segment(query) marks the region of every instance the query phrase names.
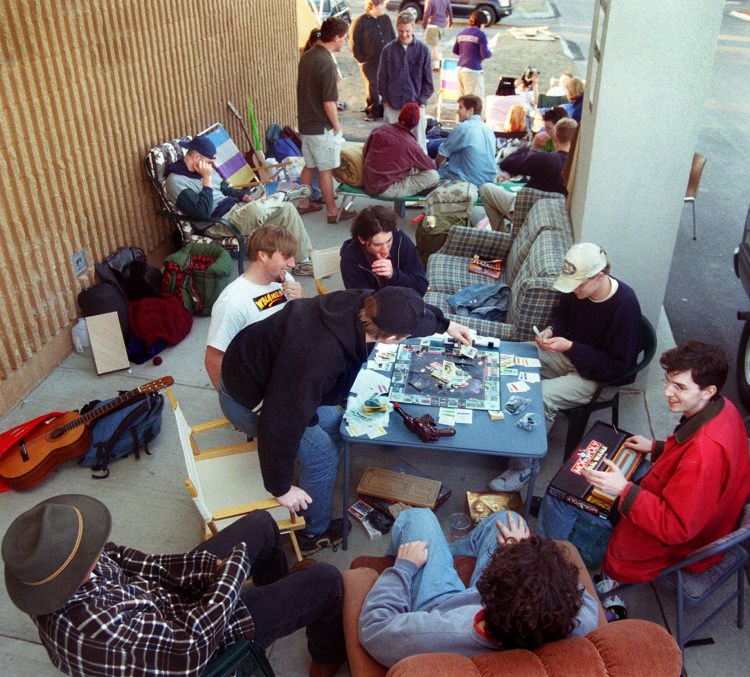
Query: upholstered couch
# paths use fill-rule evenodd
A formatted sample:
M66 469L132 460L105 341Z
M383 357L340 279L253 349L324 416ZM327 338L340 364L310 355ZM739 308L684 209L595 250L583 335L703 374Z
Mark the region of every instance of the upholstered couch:
M585 636L570 638L545 645L534 651L520 649L478 654L470 659L461 655L448 653L422 654L404 658L389 670L374 660L358 642L358 620L364 600L380 572L393 564L393 558L361 556L355 559L350 570L343 572L344 586L343 622L350 670L353 677L490 677L498 676L529 677L546 677L550 675L584 677L630 677L638 675L678 676L682 665L682 655L675 641L664 628L651 622L640 620L626 620L608 624L605 619L603 609L599 607L599 627ZM570 543L561 542L569 558L579 568L579 580L590 593L595 596L593 583L577 550ZM454 560L455 567L465 584L469 580L475 564L474 558L460 557Z
M545 327L560 295L552 287L561 270L565 253L573 243L572 227L563 195L523 188L516 199L513 233L480 230L458 226L451 229L446 242L441 249L430 257L427 270L430 287L425 299L428 303L438 306L452 319L473 328L481 335L516 341L532 340L534 326ZM492 278L469 272L468 267L473 254L487 258L504 260L501 281L511 286L511 298L505 322L498 322L455 315L450 312L447 299L457 291L473 284L494 284Z

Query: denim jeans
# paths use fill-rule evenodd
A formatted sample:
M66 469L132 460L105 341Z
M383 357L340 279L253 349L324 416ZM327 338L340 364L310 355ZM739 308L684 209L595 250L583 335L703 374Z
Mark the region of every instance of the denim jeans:
M426 541L428 545L428 560L413 579L411 589L411 611L429 611L452 595L467 590L453 566L453 556L470 556L478 559L469 587L473 587L492 556L497 546L496 536L499 532L495 523L499 518L508 524L508 513L504 511L488 516L467 536L449 545L433 512L425 508L414 508L401 512L391 530L391 544L386 554L396 556L401 544L416 541ZM516 516L519 522L523 523L523 517Z
M241 518L195 548L192 552L207 551L221 558L226 558L238 542L245 542L250 561L253 584L244 586L240 596L253 619L255 627L254 641L265 648L278 639L305 627L308 640L308 648L313 659L325 663L336 662L345 656L341 613L343 594L341 575L335 567L321 563L288 575L288 566L277 525L268 512L255 511Z
M307 524L305 532L309 535L319 535L326 531L331 520L333 508L332 504L335 483L339 464L342 454L342 443L339 431L343 413L336 406L322 406L317 409L318 424L305 429L297 453L300 464L299 477L299 486L311 496L312 502L303 513ZM232 424L251 437L257 437L258 414L240 404L227 394L222 383L219 393L219 400L222 411Z

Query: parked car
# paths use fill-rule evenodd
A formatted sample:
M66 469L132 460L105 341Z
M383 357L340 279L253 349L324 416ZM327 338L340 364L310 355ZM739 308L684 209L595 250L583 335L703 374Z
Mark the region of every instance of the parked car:
M512 12L512 0L451 0L451 6L455 17L468 17L474 10L481 9L487 13L490 25L496 23L502 18L509 16ZM425 0L389 0L386 4L387 10L398 12L409 10L415 13L417 22L422 19L424 8Z
M739 397L745 405L750 407L750 311L744 310L737 313L738 319L745 322L738 348L736 364L736 376ZM749 206L746 218L743 236L741 243L734 251L734 267L736 275L740 280L746 293L750 298L750 208Z
M310 6L315 14L319 16L321 22L330 16L339 16L351 24L351 17L350 8L345 0L307 0Z

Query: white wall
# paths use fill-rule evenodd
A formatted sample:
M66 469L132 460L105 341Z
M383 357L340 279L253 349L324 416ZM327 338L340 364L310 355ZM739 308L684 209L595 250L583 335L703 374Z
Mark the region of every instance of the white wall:
M644 313L656 324L662 304L683 206L684 194L709 86L719 86L710 80L724 0L601 0L599 5L595 13L574 189L571 196L571 212L577 241L592 241L604 247L612 263L613 274L630 284L638 295ZM599 64L596 59L597 45L602 56Z

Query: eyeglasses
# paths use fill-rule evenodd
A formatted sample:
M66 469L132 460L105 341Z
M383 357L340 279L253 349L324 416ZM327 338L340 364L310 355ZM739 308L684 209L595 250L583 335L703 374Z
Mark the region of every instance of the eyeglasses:
M597 276L595 276L587 278L573 290L574 292L580 290L592 280Z
M697 388L687 387L682 384L673 382L669 380L665 375L661 379L664 386L665 390L671 390L677 393L684 393L689 392L693 390L703 390L699 385Z

